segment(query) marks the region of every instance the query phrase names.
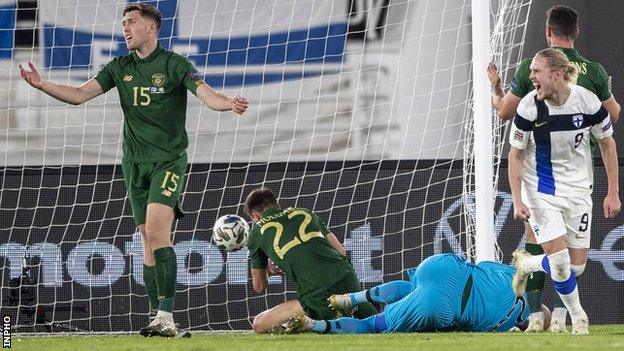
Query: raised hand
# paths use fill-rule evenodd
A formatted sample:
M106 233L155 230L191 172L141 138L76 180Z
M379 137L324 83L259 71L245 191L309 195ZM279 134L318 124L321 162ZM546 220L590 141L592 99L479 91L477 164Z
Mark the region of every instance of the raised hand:
M30 71L25 70L21 64L19 66L20 74L25 81L30 85L37 89L41 89L43 85L43 81L39 72L35 66L31 61L28 61L28 64Z
M488 78L492 86L493 86L497 85L501 83L501 77L495 64L489 63L487 69Z
M232 111L240 115L246 111L249 105L249 101L246 99L238 95L231 98L232 107Z

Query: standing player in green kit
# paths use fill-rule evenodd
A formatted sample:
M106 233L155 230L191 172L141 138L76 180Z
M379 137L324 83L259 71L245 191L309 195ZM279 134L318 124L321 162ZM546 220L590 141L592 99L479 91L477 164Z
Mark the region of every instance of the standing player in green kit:
M579 36L578 14L575 10L566 6L555 6L547 11L545 33L547 41L550 47L560 49L577 69L579 77L572 83L582 86L597 95L603 106L608 112L613 123L617 122L621 110L620 106L610 91L610 79L605 69L599 63L590 61L580 55L574 47L574 41ZM531 72L530 65L533 58L529 58L522 61L518 67L510 84L511 88L504 94L501 78L495 66L490 64L487 70L488 76L491 83L493 105L497 113L502 120L508 120L515 115L517 106L522 98L534 89L533 84L529 78ZM527 298L531 312L527 332L539 332L543 330L543 316L541 311L542 299L542 290L544 285L545 275L541 272L535 272L528 282L526 292ZM549 331L557 333L566 331L565 327L567 311L556 293L553 313ZM525 250L534 255L543 254L543 249L538 245L534 234L530 226L525 222L526 245ZM577 276L583 272L585 265L581 264L587 256L587 249L579 249L575 248L570 250L573 267ZM593 151L596 143L592 135L591 143Z
M144 258L144 279L150 307L150 313L154 318L149 325L140 331L141 335L171 337L178 333L173 319L173 314L177 277L177 263L170 236L173 221L183 216L180 200L186 170L188 137L185 129L187 98L187 90L194 94L211 109L219 111L231 110L240 115L248 108L248 101L240 96L228 97L215 91L203 81L200 74L187 59L160 46L157 39L161 23L161 15L157 8L141 3L127 5L123 12L122 28L129 54L115 58L102 68L97 76L78 87L57 84L43 80L35 66L29 61L30 72L20 66L20 73L27 83L58 100L74 105L79 105L117 87L124 116L122 167L135 221L143 238Z
M293 280L297 287L297 299L284 302L255 316L252 327L254 331L260 333L280 330L281 324L286 323L295 313L304 313L313 319L332 319L338 316L336 310L346 314L353 314L357 318L365 318L379 313L371 303L360 304L357 310L353 311L341 309L334 301L327 301L330 296L336 294L344 294L361 290L360 283L342 245L321 219L314 213L302 208L292 208L282 209L270 189L263 188L252 191L245 200L245 212L251 217L255 224L249 235L249 254L254 291L261 293L265 291L268 285L267 275L285 274Z

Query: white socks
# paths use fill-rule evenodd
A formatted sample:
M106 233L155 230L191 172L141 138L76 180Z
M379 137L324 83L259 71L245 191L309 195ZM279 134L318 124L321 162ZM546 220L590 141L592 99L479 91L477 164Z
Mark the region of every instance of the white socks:
M580 303L579 295L575 277L571 270L570 258L568 249L566 249L550 255L548 257L551 273L551 277L555 286L555 288L569 312L574 325L577 321L583 319L587 320L588 318Z
M523 263L523 267L525 271L532 272L544 272L548 273L543 269L542 262L543 260L546 255L544 254L540 254L542 255L531 255L533 256L527 258Z
M173 313L164 311L162 310L158 310L156 317L161 317L167 320L172 321L173 321Z

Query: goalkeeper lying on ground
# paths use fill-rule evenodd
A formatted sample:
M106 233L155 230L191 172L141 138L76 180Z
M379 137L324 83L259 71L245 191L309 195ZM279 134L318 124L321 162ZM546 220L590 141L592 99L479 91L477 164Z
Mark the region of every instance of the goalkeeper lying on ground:
M515 271L514 267L494 262L482 262L476 265L468 262L460 256L452 254L439 254L426 259L415 269L408 272L411 281L392 281L361 292L331 296L329 302L332 307L347 312L355 306L361 303L375 302L388 304L383 312L361 320L347 317L333 320L314 320L302 314L297 314L288 322L287 331L294 333L310 331L321 333L373 333L396 332L435 331L506 331L514 327L525 328L529 312L524 296L517 297L512 288L511 282ZM550 317L547 308L544 316ZM545 323L546 329L549 323Z

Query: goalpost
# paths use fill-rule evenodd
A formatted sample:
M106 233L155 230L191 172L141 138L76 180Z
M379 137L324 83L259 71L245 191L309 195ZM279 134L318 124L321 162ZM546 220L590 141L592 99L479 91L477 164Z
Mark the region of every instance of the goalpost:
M495 216L496 208L510 209L498 199L498 178L505 128L492 113L486 67L490 60L497 64L505 81L520 61L531 0L478 1L458 0L283 0L265 3L254 0L150 0L163 13L160 44L187 57L215 90L247 97L252 103L243 117L210 111L190 95L187 116L189 166L182 203L187 216L173 225L173 240L179 266L175 318L183 328L207 330L249 329L255 314L297 295L289 279L271 278L267 294L257 295L251 287L246 251L223 253L209 241L213 223L219 216L230 213L241 214L245 196L254 188L267 185L278 195L281 205L305 207L318 213L342 241L364 286L404 277L405 271L435 253L454 252L475 260L500 258L495 239L504 220ZM22 332L65 331L135 332L147 324L147 301L142 278L142 245L134 225L120 167L123 117L115 89L79 107L67 106L25 85L16 67L31 59L40 69L44 77L57 83L77 85L94 76L108 60L127 53L121 32L122 11L127 0L75 0L39 1L35 23L25 22L16 10L16 1L0 0L0 36L14 29L1 23L37 30L29 45L17 40L9 51L0 46L0 257L0 304Z
M494 182L492 162L493 154L492 140L493 130L492 106L490 97L488 93L489 81L487 76L483 74L483 67L486 67L490 60L490 23L489 18L490 10L489 1L472 1L472 61L473 97L474 145L474 167L480 171L475 174L475 253L477 262L487 260L495 260L494 249L495 245L493 220L494 208Z
M493 110L491 102L490 84L487 75L482 72L489 62L495 63L498 67L504 83L512 74L522 56L522 49L531 1L510 1L492 2L494 13L491 10L489 1L472 1L472 26L473 47L472 66L473 74L472 78L473 86L472 92L473 110L472 118L468 120L468 138L463 160L468 160L464 167L464 196L474 194L474 207L470 204L472 197L468 200L467 218L469 239L474 238L474 248L473 257L476 262L487 260L501 260L500 251L497 246L497 235L501 229L500 219L496 219L494 208L497 196L499 170L506 129ZM495 13L489 21L488 14Z

